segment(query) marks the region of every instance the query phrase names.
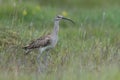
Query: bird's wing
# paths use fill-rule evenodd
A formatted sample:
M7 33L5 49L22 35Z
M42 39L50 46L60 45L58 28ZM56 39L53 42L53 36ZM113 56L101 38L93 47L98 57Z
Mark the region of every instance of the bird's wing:
M33 41L28 45L22 48L27 49L32 49L46 46L51 44L51 39L50 35L46 35L46 36L41 37L38 39Z

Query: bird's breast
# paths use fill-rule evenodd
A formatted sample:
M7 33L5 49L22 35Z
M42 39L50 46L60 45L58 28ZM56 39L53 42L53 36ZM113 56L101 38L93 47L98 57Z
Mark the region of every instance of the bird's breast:
M52 46L55 47L58 41L58 37L54 38L52 38Z

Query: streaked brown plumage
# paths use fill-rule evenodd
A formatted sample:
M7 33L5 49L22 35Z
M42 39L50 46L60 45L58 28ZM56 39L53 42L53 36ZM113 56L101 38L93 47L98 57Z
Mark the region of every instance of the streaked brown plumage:
M27 49L32 49L37 48L44 47L51 44L51 42L50 35L46 35L46 36L41 37L38 39L33 41L28 45L22 48Z
M51 35L49 34L44 36L43 36L37 39L32 41L31 43L26 46L25 46L22 48L26 50L26 54L28 54L31 50L32 49L42 48L47 46L51 45L52 41L51 40Z

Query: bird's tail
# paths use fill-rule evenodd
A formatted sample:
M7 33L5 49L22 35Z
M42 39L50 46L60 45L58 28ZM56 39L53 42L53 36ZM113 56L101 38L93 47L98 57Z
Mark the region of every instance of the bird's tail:
M25 50L25 55L29 54L31 50L27 48L29 47L28 46L25 46L21 48Z
M26 45L25 47L22 47L22 49L26 50L27 49Z

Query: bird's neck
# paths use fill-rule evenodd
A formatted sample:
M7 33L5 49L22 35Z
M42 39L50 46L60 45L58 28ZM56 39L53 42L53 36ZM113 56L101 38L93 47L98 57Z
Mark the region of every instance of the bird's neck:
M53 35L58 35L59 29L59 21L55 21L54 24L54 28L52 34Z

